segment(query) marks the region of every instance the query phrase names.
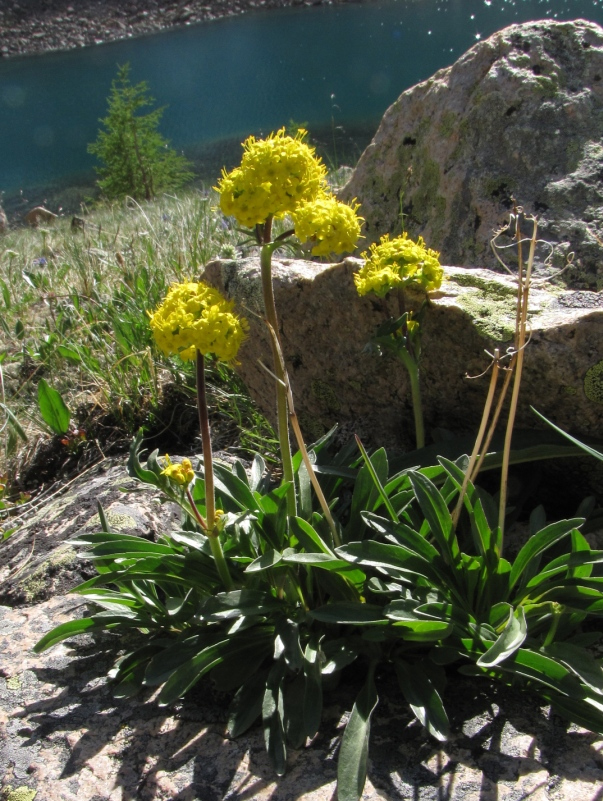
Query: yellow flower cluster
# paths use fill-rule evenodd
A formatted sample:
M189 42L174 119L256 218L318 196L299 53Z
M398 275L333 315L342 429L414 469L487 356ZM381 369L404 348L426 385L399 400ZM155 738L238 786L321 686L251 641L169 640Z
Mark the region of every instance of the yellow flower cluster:
M269 216L280 217L293 210L301 203L315 198L326 189L326 167L315 154L315 150L303 141L306 134L301 128L295 137L287 136L283 128L262 141L251 136L243 144L244 150L241 165L228 173L224 171L216 191L220 192L220 206L224 214L235 217L239 224L249 227L264 223Z
M439 260L439 252L426 248L422 236L415 244L405 233L400 237L390 240L388 235L383 236L379 244L374 243L370 247L370 251L361 255L367 261L354 277L357 290L361 296L372 292L382 298L392 289L398 287L403 288L408 285L417 285L425 291L435 290L441 286L443 273Z
M234 360L246 334L247 321L232 313L233 303L227 300L215 289L203 283L190 282L171 285L164 301L150 316L150 324L155 339L159 347L166 355L177 354L184 360L195 359L197 350L204 355L212 354L219 359L226 362Z
M327 256L331 253L353 252L360 235L360 230L363 219L357 215L358 204L350 206L340 202L335 197L324 194L313 201L301 205L291 214L294 224L295 234L302 243L309 239L316 241L311 253L318 256Z
M169 456L167 454L165 458L166 466L160 475L165 475L169 480L178 485L183 486L188 486L195 477L195 474L190 460L185 458L181 463L172 463Z

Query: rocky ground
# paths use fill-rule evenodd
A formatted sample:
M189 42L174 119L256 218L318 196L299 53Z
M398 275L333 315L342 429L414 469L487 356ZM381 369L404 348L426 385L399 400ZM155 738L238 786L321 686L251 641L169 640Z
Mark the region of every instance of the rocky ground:
M52 0L4 0L0 5L0 57L8 57L81 47L151 33L170 28L252 11L292 6L305 7L354 2L359 0L161 0Z

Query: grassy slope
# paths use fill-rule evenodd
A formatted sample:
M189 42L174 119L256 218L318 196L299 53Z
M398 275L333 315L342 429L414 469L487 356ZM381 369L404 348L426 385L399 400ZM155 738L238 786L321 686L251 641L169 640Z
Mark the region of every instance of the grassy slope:
M216 195L201 191L190 191L142 205L129 201L101 207L84 215L85 229L71 230L71 219L61 218L48 228L12 230L0 240L0 354L3 379L3 426L2 449L3 473L11 466L14 486L32 485L36 460L50 458L40 444L40 438L48 440L48 431L38 411L37 390L41 376L61 393L72 414L72 424L86 430L87 445L72 436L61 454L60 437L52 441L52 458L59 466L72 465L85 453L88 460L124 446L141 424L157 437L154 444L183 452L192 449L196 426L192 366L162 356L155 347L149 330L147 313L161 301L170 282L197 277L204 263L221 254L233 255L240 237L216 207ZM213 400L216 447L237 444L251 449L259 441L269 440L272 434L232 372L221 366L213 375ZM19 424L27 435L27 443L19 435Z

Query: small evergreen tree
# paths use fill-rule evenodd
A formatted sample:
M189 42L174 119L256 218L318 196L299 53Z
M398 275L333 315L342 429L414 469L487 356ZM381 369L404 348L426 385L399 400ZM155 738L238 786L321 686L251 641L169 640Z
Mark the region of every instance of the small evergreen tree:
M128 195L134 198L150 200L161 192L177 189L193 177L188 161L169 147L169 143L157 130L165 107L156 109L146 114L137 114L138 110L152 105L155 101L149 94L149 84L144 81L132 86L129 79L130 65L118 66L117 76L112 83L107 116L100 121L106 130L100 130L96 141L88 146L88 151L99 158L105 165L95 168L100 177L97 183L105 195L110 198L120 198Z

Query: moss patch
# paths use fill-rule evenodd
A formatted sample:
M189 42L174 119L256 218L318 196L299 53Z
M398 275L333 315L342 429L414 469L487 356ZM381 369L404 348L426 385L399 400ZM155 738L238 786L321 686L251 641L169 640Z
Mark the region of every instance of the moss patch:
M596 403L603 404L603 359L590 368L587 372L584 379L584 391L587 398Z
M341 405L336 393L329 384L318 379L312 381L311 388L313 396L317 399L324 410L329 413L335 413L339 411Z

